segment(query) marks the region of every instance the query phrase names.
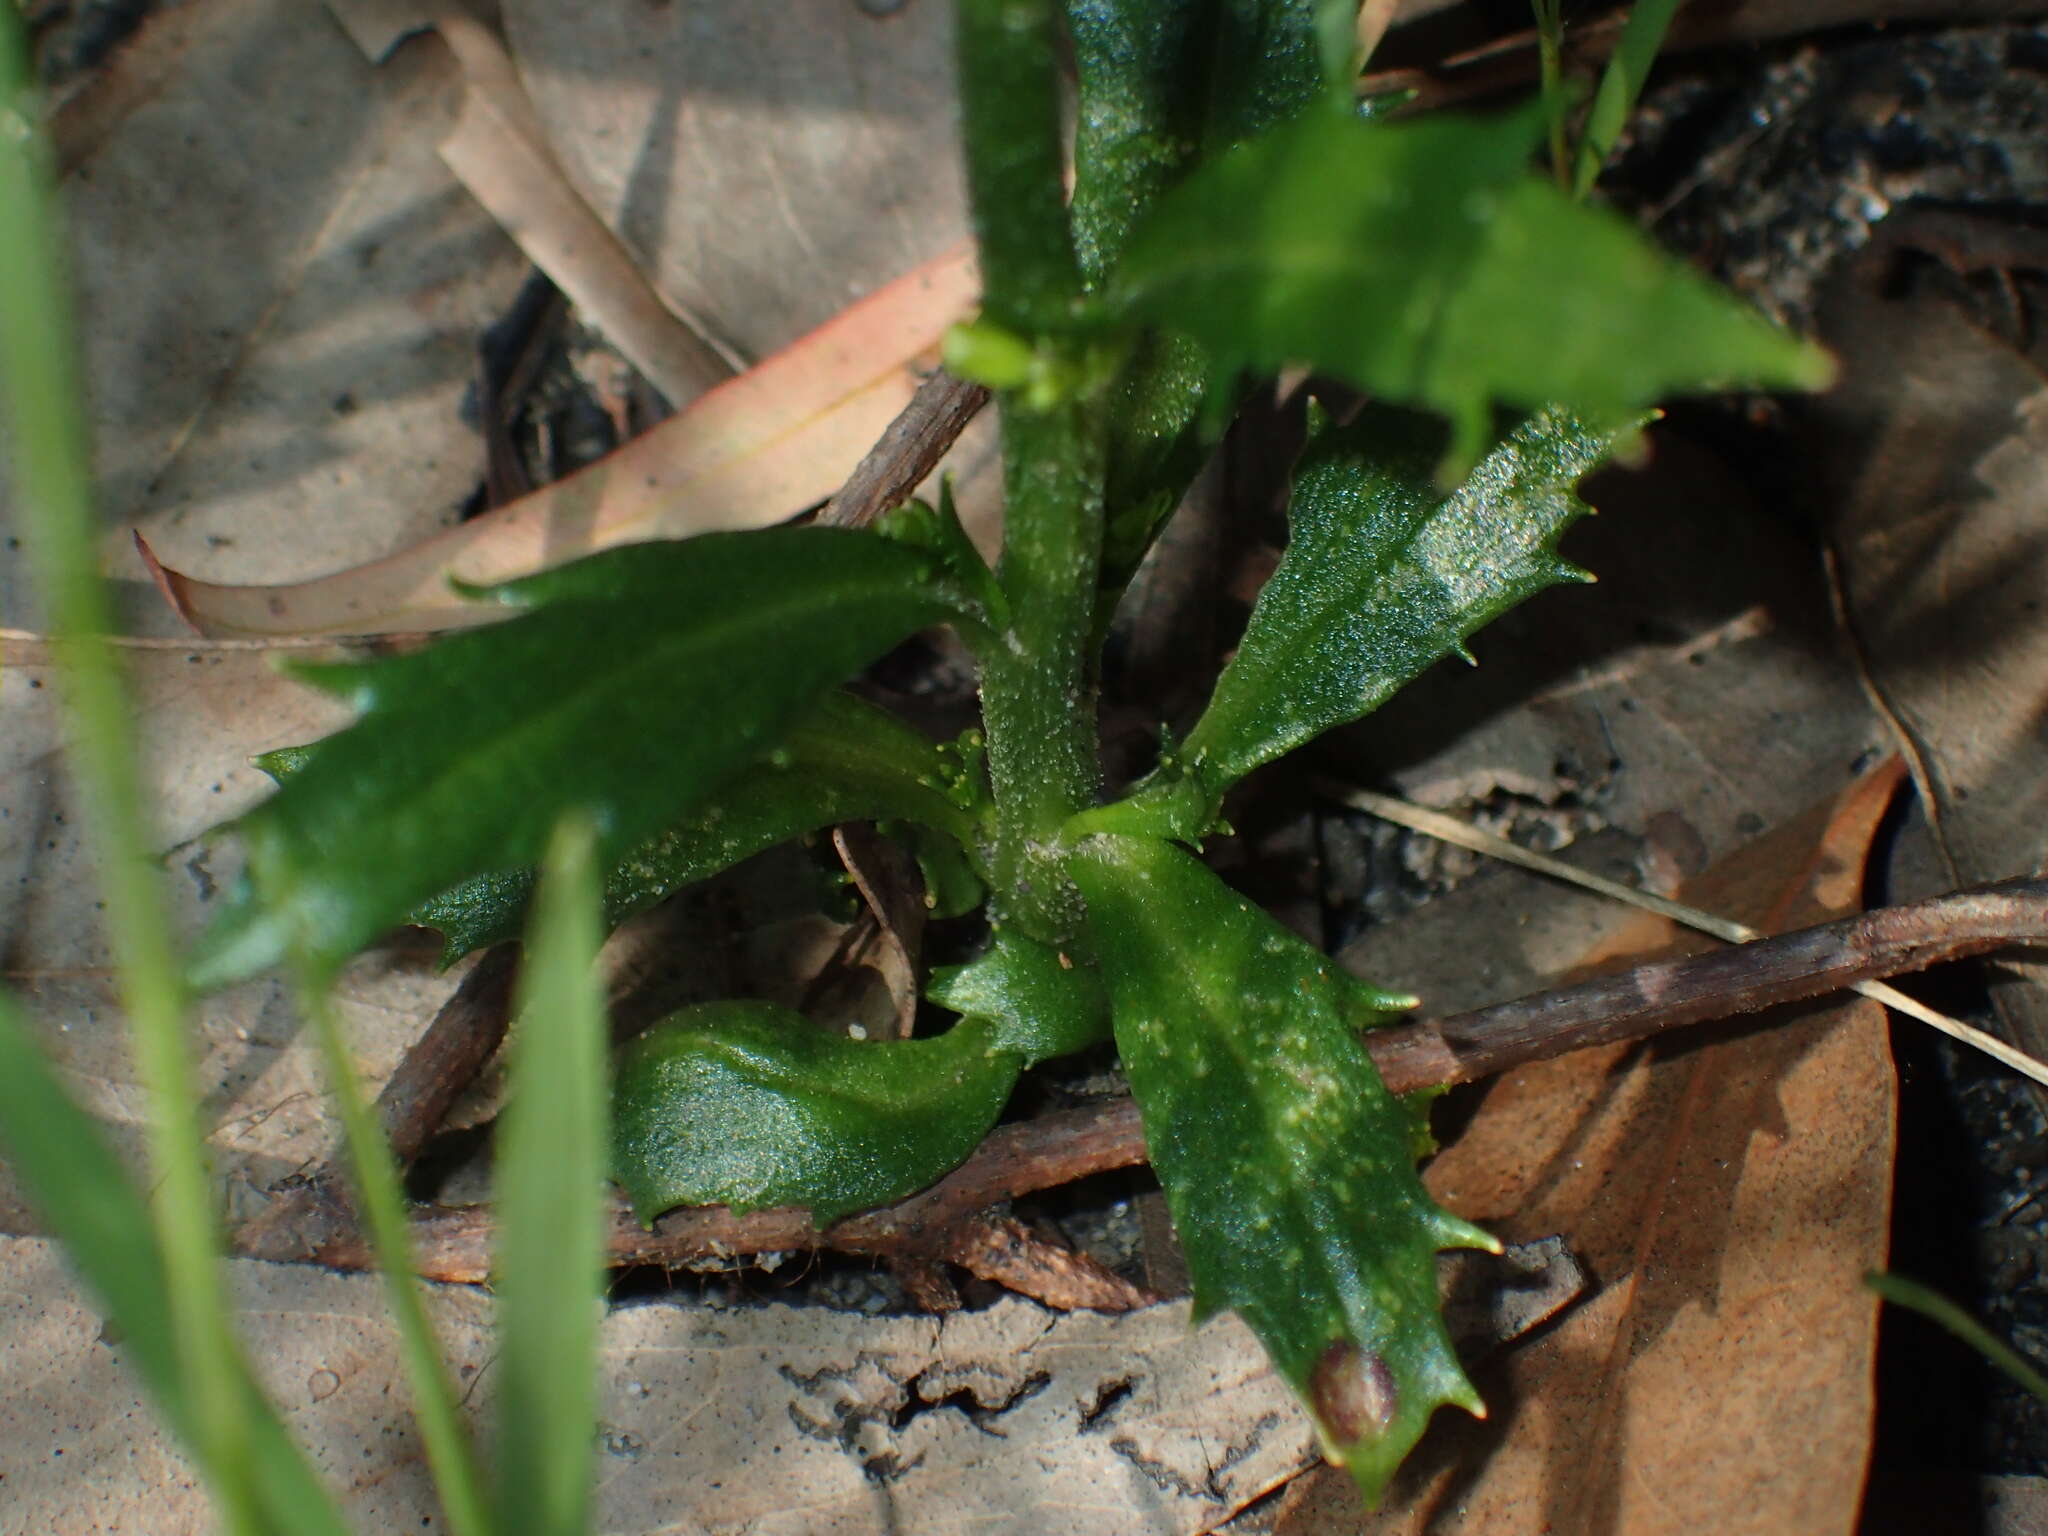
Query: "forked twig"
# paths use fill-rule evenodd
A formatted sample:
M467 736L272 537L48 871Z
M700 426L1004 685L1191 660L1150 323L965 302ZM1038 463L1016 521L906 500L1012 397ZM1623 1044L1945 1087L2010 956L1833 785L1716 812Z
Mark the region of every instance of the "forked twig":
M1876 978L1896 975L2017 944L2048 943L2048 879L2014 881L1894 907L1688 959L1651 963L1443 1020L1375 1031L1366 1043L1388 1086L1397 1092L1480 1079L1530 1061L1821 996ZM931 1188L904 1201L815 1230L804 1210L782 1209L737 1215L722 1207L676 1211L643 1228L620 1203L612 1211L608 1243L612 1264L686 1266L772 1251L824 1248L861 1256L944 1256L962 1222L1003 1201L1146 1159L1136 1104L1118 1099L998 1128L963 1165ZM493 1226L488 1209L425 1210L412 1225L418 1261L428 1278L475 1282L488 1276ZM362 1267L369 1258L346 1213L323 1212L327 1223L303 1231L297 1254L339 1267Z

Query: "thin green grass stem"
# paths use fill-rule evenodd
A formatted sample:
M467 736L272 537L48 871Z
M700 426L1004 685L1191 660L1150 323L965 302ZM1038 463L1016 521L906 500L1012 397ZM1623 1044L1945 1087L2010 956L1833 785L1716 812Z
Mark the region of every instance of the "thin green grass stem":
M2035 1398L2048 1404L2048 1378L2028 1360L1998 1338L1962 1308L1931 1288L1896 1274L1872 1271L1864 1276L1864 1284L1884 1300L1924 1316L1974 1350Z
M1635 0L1620 41L1606 67L1585 124L1577 154L1571 190L1576 198L1584 199L1614 147L1641 92L1681 0Z
M609 1145L604 1001L593 963L603 937L594 832L586 820L572 817L558 831L544 866L528 931L512 1057L510 1097L497 1140L496 1189L500 1233L493 1278L499 1306L498 1468L501 1530L505 1536L579 1536L585 1529L593 1480L598 1332L605 1273L602 1195Z
M1540 88L1547 120L1548 148L1552 171L1559 187L1569 191L1572 183L1572 167L1566 132L1567 102L1564 89L1561 60L1563 28L1560 0L1531 0L1538 33Z
M300 998L324 1062L353 1175L358 1212L385 1283L399 1337L400 1355L412 1395L414 1414L450 1531L456 1536L487 1536L492 1530L467 1429L458 1413L436 1335L427 1319L408 1239L403 1193L389 1147L367 1102L323 976L309 969L301 974Z
M65 678L63 693L71 740L68 761L103 893L109 939L132 1029L136 1069L149 1101L147 1144L158 1190L153 1219L164 1260L180 1373L190 1389L196 1450L228 1530L253 1533L261 1527L249 1480L247 1401L219 1263L219 1237L204 1158L204 1130L184 1033L184 994L153 866L126 694L109 635L112 609L98 571L88 438L59 222L17 11L0 6L0 385L4 385L18 512Z

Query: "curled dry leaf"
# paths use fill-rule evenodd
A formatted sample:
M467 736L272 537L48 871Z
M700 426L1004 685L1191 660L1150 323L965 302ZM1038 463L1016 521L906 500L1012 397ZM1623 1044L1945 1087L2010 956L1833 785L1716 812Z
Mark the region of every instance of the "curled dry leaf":
M830 496L909 399L945 331L973 303L978 284L970 251L961 246L885 286L792 345L701 397L688 409L575 475L380 561L312 580L274 585L219 585L151 563L166 597L201 634L250 636L363 634L433 630L472 624L496 614L456 595L451 578L480 585L505 581L612 545L777 523Z
M457 10L438 17L436 29L459 63L466 87L459 116L439 149L444 160L491 215L594 325L675 404L681 406L721 382L731 371L725 359L672 312L620 242L579 195L561 170L505 47L490 29Z

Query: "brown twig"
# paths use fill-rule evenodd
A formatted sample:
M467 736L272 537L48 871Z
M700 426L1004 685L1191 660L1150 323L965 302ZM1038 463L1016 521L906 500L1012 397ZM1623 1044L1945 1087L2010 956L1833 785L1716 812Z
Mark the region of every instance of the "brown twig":
M990 390L940 371L928 377L816 520L823 526L863 527L900 504L928 475L990 398Z
M1467 1014L1372 1033L1366 1042L1389 1087L1397 1092L1480 1079L1533 1060L1824 995L1865 979L1897 975L2016 944L2048 942L2048 879L2014 881L1896 907L1684 960L1651 963ZM919 1196L815 1230L803 1210L782 1209L737 1215L721 1206L673 1212L644 1229L621 1204L612 1210L608 1243L611 1264L679 1266L770 1251L824 1248L869 1256L948 1257L965 1223L1004 1200L1145 1160L1143 1133L1135 1103L1122 1098L997 1129L962 1166ZM479 1282L487 1275L493 1221L487 1208L427 1210L413 1222L413 1237L422 1273L433 1279ZM337 1267L364 1267L370 1255L346 1218L304 1232L299 1253Z
M1419 1085L1475 1081L1536 1059L1822 996L1863 981L1903 974L2010 945L2048 942L2048 882L2031 878L1941 896L1682 960L1645 964L1564 988L1367 1039L1387 1084L1400 1092Z
M409 1164L438 1130L454 1100L468 1087L503 1042L510 1017L520 951L518 944L503 943L487 951L444 1004L423 1036L409 1049L379 1095L376 1108L396 1158Z

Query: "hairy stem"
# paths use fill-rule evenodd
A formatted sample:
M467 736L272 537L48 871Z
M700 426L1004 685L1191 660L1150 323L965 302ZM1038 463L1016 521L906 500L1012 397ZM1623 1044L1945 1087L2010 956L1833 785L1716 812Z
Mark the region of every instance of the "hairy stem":
M999 575L1013 615L1011 626L983 658L982 697L990 773L997 810L994 918L1019 922L1033 936L1057 945L1071 929L1077 900L1057 866L1056 835L1069 816L1093 803L1098 785L1091 646L1102 542L1103 412L1091 397L1036 412L1006 406L1003 426L1006 498L1005 544Z
M1057 73L1057 9L1051 0L961 0L957 8L958 52L967 168L987 313L1004 326L1027 333L1060 326L1081 290L1065 200Z
M1059 872L1052 844L1065 818L1093 801L1097 785L1090 649L1103 531L1104 415L1096 389L1072 380L1027 399L1030 390L1002 401L1006 540L998 574L1012 613L1008 628L983 649L983 703L997 819L992 916L1055 944L1072 928L1078 900ZM960 0L958 30L967 168L989 318L1044 349L1070 324L1083 293L1064 194L1056 54L1058 19L1054 0Z

